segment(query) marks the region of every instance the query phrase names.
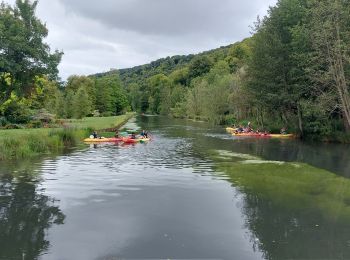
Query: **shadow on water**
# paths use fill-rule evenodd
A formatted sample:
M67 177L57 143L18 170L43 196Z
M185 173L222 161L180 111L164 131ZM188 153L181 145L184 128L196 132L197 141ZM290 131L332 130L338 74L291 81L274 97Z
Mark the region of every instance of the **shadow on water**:
M49 248L50 243L46 238L46 234L52 225L58 225L64 223L65 216L56 204L54 199L44 195L44 191L40 189L40 176L36 171L40 162L35 163L28 161L29 162L2 164L0 168L0 259L36 259Z

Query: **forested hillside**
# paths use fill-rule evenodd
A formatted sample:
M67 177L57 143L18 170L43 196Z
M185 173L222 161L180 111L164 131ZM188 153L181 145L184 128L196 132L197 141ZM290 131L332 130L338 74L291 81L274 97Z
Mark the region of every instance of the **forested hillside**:
M214 123L223 123L233 115L229 113L235 111L231 106L233 105L228 98L232 93L233 85L244 73L245 67L251 54L251 38L244 41L195 55L169 57L152 62L152 63L132 68L112 71L95 75L96 78L104 78L112 75L119 76L127 92L132 109L136 111L157 114L171 115L177 117L186 117L210 121ZM215 104L212 101L213 95L210 94L220 92L221 97L217 96L217 100Z
M57 67L63 53L57 51L52 53L48 45L43 41L48 32L45 26L35 15L36 2L18 1L14 7L2 3L0 9L1 45L0 56L0 71L1 125L29 123L45 113L57 118L81 118L85 116L114 115L130 110L140 112L209 121L214 124L241 124L251 121L256 128L276 132L283 127L306 137L316 137L328 140L346 141L350 127L350 97L349 90L350 68L350 2L338 0L279 0L276 6L270 8L267 16L256 22L252 37L224 47L194 55L166 57L145 65L86 76L73 75L64 83L59 82L57 75Z
M127 93L132 109L141 112L169 115L209 121L216 124L243 123L249 120L258 128L274 131L286 126L291 132L298 132L301 136L318 137L325 139L343 138L350 128L350 103L349 86L350 68L349 64L350 34L350 8L348 2L337 0L318 1L314 0L279 0L276 6L270 8L268 16L256 22L254 36L229 46L196 55L167 57L150 64L97 75L101 77L112 74L119 76Z

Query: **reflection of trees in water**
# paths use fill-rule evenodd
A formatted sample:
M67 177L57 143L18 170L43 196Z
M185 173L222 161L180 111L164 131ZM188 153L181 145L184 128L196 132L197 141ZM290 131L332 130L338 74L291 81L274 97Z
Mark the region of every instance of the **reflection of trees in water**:
M49 247L49 241L45 240L45 232L54 224L63 224L65 216L58 207L54 205L54 199L39 193L37 186L30 176L15 178L11 175L7 176L1 176L0 185L0 259L35 259Z
M301 210L288 210L288 205L282 208L274 205L272 202L253 193L246 193L244 200L243 212L246 218L246 226L252 233L251 241L255 250L261 251L266 259L350 259L350 223L341 223L334 219L324 219L319 213L307 209Z

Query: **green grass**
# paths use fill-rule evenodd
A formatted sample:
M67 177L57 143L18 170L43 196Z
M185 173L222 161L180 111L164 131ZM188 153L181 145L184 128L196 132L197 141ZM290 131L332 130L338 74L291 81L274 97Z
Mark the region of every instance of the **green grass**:
M88 118L80 120L67 120L64 128L46 129L48 128L36 129L22 129L0 130L0 160L16 159L29 158L44 154L58 153L64 149L64 148L73 147L80 143L82 139L86 138L90 135L92 130L106 129L108 128L119 127L125 123L129 119L134 115L130 113L125 115L115 117L95 118Z
M278 207L282 207L291 210L303 212L312 212L323 217L329 221L341 221L348 222L350 219L350 180L325 170L301 163L294 163L265 161L257 158L249 159L245 156L230 155L218 152L212 156L216 163L217 170L228 176L230 181L244 193L255 194L255 196L266 199Z
M70 127L77 128L90 129L88 128L97 130L111 128L118 126L122 124L134 114L130 113L125 115L112 117L101 117L97 118L97 117L86 118L79 120L66 120L66 124Z

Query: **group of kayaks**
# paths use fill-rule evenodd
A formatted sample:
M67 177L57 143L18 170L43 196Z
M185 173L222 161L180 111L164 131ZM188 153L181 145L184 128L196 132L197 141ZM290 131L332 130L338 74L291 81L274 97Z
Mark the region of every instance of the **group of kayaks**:
M265 138L294 138L297 137L293 134L275 134L265 133L247 132L240 132L242 133L237 132L237 129L231 127L227 127L226 130L228 133L232 134L232 136L242 137L246 137Z
M87 138L83 140L84 142L89 143L120 143L129 144L144 143L148 142L152 139L148 138L138 138L134 139L129 137L115 138L106 138L100 137L102 138Z

